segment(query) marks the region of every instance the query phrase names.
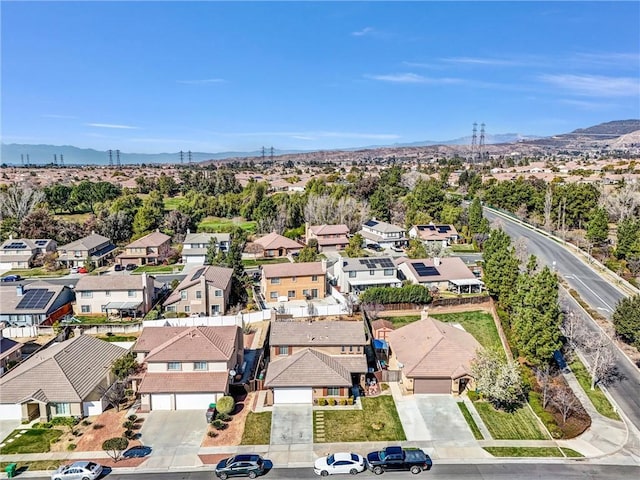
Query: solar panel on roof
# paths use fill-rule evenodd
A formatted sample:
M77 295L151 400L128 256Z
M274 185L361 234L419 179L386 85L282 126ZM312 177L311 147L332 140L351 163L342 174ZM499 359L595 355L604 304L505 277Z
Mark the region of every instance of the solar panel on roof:
M361 260L360 258L359 263L363 265L367 265L368 264L368 260L362 259Z
M37 240L36 239L35 244L39 246L44 246L47 242L47 240Z
M439 226L438 228L438 232L441 233L447 233L450 229L450 227L448 226Z
M412 263L412 265L419 277L423 277L430 276L435 276L440 275L439 271L435 267L431 266L427 266L423 263L419 262L415 262L417 263Z
M202 268L195 272L191 279L191 281L198 279L203 273L205 269L206 268Z
M24 292L24 294L22 298L16 307L16 309L41 309L45 307L49 302L55 293L46 289L31 289Z
M3 248L8 249L26 249L27 247L24 243L18 242L13 242Z
M372 220L367 220L369 221L365 222L365 225L369 227L373 227L377 225L378 225L379 222Z

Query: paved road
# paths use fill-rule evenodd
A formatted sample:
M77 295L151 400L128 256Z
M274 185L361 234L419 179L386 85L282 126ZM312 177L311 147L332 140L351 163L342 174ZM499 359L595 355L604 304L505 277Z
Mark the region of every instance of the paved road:
M523 237L527 239L527 248L530 254L534 254L538 257L539 265L553 267L555 261L555 268L567 281L570 286L579 293L583 300L606 317L610 318L619 300L625 297L622 292L583 263L560 244L537 232L485 209L484 213L489 222L500 218L504 231L514 239Z
M539 260L539 264L553 266L554 260L557 272L566 279L570 286L579 293L583 300L593 308L598 310L605 316L610 317L619 299L623 298L624 294L585 265L581 261L559 244L545 236L485 209L485 216L491 221L500 217L505 232L509 234L513 239L522 237L527 238L527 249L530 254L535 254ZM612 348L617 358L617 364L620 375L617 381L607 388L634 425L640 430L640 371L630 363L628 359L616 348ZM600 330L593 320L584 315L576 301L568 295L563 295L561 299L561 305L564 311L579 312L585 329L594 334L599 334Z
M360 474L356 478L383 478L387 480L395 480L411 478L437 478L441 480L541 480L614 480L640 478L640 466L597 465L581 463L565 464L545 464L536 462L525 463L471 464L435 464L431 471L415 476L407 472L386 472L380 477L367 471ZM194 472L178 471L155 473L134 473L128 474L110 473L104 479L111 480L210 480L214 477L211 470L201 470ZM311 468L290 468L286 469L274 469L262 477L266 480L297 479L309 479L318 478ZM50 477L28 477L40 480L49 480ZM347 478L345 474L337 478Z

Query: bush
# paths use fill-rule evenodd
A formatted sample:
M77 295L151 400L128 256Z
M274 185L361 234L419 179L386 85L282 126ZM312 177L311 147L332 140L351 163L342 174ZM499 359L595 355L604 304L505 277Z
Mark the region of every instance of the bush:
M473 402L475 402L479 399L479 395L474 390L471 390L467 391L468 398Z
M347 400L347 405L353 405L354 403L354 399L353 397L349 397Z
M213 427L217 430L223 430L227 428L228 427L227 423L226 423L221 420L217 419L211 422L211 423Z
M325 398L319 398L318 401L318 405L320 406L324 406L328 403L327 402Z
M83 420L82 423L82 425L86 427L87 426L91 425L91 422L87 420Z
M73 443L69 443L71 444L67 445L67 450L72 451L76 449L77 447L77 445Z
M104 428L104 426L105 425L101 424L96 423L95 425L94 423L92 428L96 430Z
M347 404L347 400L344 398L340 398L339 401L339 405L343 406Z
M337 405L336 404L336 399L334 398L329 398L328 401L328 405L333 406Z
M219 434L215 431L209 431L207 434L208 436L212 438L216 438Z
M138 416L134 414L132 414L127 417L129 421L134 422L138 419Z
M219 412L218 412L215 418L224 422L228 422L232 419L231 415L226 414Z
M133 429L134 425L134 422L128 420L123 423L123 427L128 430L129 430Z
M235 402L232 396L223 396L217 401L216 406L216 410L220 413L227 414L227 415L232 413L235 407Z
M376 287L370 288L361 294L360 299L362 304L372 303L383 304L403 303L426 304L430 303L432 299L429 289L420 285L408 285L400 288L390 287Z
M127 429L123 434L126 439L131 439L133 438L135 434L133 431L134 430Z

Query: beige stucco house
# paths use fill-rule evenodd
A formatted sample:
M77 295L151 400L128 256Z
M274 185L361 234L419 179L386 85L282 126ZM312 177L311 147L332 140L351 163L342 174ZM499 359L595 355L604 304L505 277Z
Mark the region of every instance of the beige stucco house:
M185 313L191 315L211 316L222 315L227 311L231 290L233 269L224 267L210 265L196 267L187 272L185 279L181 282L163 304L167 312Z

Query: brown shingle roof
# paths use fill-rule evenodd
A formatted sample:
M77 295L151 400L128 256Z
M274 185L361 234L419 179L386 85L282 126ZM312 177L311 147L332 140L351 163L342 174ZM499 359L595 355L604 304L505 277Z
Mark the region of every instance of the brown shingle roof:
M168 241L170 241L171 237L160 232L156 231L149 234L125 246L125 248L157 247L161 245Z
M268 264L262 266L262 274L265 278L282 277L298 277L314 275L324 275L325 273L324 267L322 262L302 262L300 263L290 263Z
M86 275L81 277L78 281L74 289L76 291L113 291L136 290L142 290L144 285L144 274L142 275Z
M91 250L100 246L106 243L111 243L110 239L101 235L95 233L77 240L58 248L61 250Z
M405 264L418 282L437 282L451 280L476 279L475 275L465 264L460 257L444 257L439 259L439 265L435 266L433 258L419 259L410 259L405 257L401 257L396 260L397 265ZM434 267L437 271L438 275L419 276L416 270L414 264L424 264L425 267Z
M464 330L431 318L425 318L402 327L388 334L388 341L398 361L402 363L405 375L410 378L447 377L454 379L466 374L471 375L470 365L481 346L473 336Z
M199 326L197 327L149 327L145 328L133 347L134 352L149 352L145 360L153 362L180 361L228 361L234 353L237 335L239 335L239 326L219 326L213 327Z
M203 276L208 284L225 291L231 281L233 273L233 269L224 267L210 265L208 266L198 266L189 271L184 279L176 288L169 297L165 300L164 305L169 305L180 300L180 292L200 282Z
M270 342L272 346L278 345L305 346L330 346L353 345L366 345L366 340L363 321L317 321L309 323L302 321L276 321L271 323Z
M336 225L318 225L310 226L309 230L316 235L346 235L349 233L349 229L346 225L342 224Z
M105 378L114 360L126 354L127 350L114 344L86 335L80 335L69 340L54 345L38 352L13 369L0 379L0 403L17 403L26 398L32 398L40 389L42 397L54 402L79 402L84 400Z
M186 372L182 373L174 372L168 373L147 373L143 378L138 393L205 393L209 392L214 393L227 392L229 375L225 372ZM215 397L212 397L212 402L215 402Z
M278 234L274 232L260 238L257 238L253 243L260 245L263 249L268 250L280 248L291 249L301 249L304 247L302 245L288 238Z

